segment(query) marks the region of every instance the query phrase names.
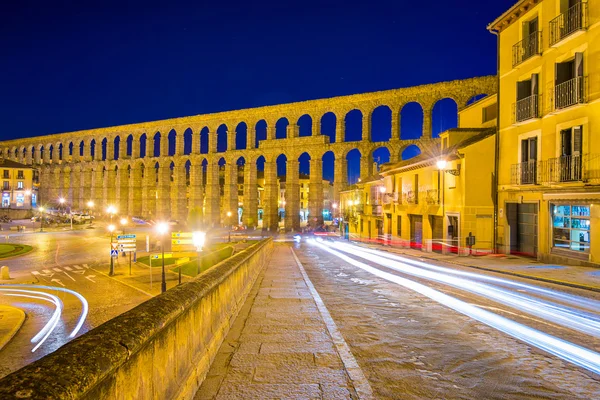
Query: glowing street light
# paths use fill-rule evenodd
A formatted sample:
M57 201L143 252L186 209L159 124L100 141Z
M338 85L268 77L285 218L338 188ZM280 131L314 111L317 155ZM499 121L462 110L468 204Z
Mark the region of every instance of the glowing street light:
M232 214L231 211L229 211L227 212L228 222L228 242L231 242L231 218ZM284 203L285 205L285 202Z
M122 233L125 234L125 227L128 223L128 219L126 218L121 218L120 222L122 229Z
M110 251L111 249L110 265L109 276L114 276L114 258L112 254L112 253L113 233L116 229L114 225L110 224L107 228L110 233Z
M192 234L192 241L195 247L198 254L197 255L197 275L201 274L200 273L201 267L201 262L200 253L203 249L205 243L206 237L206 233L204 232L198 231L194 231Z
M161 291L163 294L167 290L166 286L165 265L164 238L165 234L169 231L169 226L166 222L162 222L157 225L157 232L160 237L162 257L162 276ZM181 278L181 268L180 270L180 280Z
M44 214L45 208L41 206L37 208L41 214L40 225L40 232L43 232L43 228Z
M439 170L445 170L447 166L447 161L443 159L441 159L436 162L436 165Z

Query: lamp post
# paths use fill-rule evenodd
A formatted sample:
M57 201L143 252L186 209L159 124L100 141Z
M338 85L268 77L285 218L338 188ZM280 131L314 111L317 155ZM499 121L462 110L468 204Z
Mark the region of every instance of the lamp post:
M121 218L120 222L122 229L122 234L125 234L125 227L128 223L128 222L127 218Z
M194 231L192 234L192 240L197 252L197 275L199 275L201 271L201 261L200 254L203 249L203 247L205 243L206 236L205 232L198 231Z
M41 214L40 227L40 232L43 232L43 228L44 214L44 207L39 207L38 210L39 210Z
M116 208L114 206L110 205L107 208L107 213L109 213L110 217L110 221L112 225L112 223L113 216L116 212Z
M92 214L92 211L94 207L94 202L90 200L90 201L87 202L87 205L88 211L91 217Z
M112 253L113 233L115 229L115 225L110 224L108 227L108 231L110 232L110 249L111 253L110 260L110 265L109 276L114 276L114 258L112 254Z
M231 242L231 215L232 215L231 211L229 211L227 212L228 222L228 242Z
M162 276L161 291L162 293L166 292L167 288L166 287L165 264L165 259L164 254L165 256L164 247L164 236L168 231L168 224L164 222L162 222L157 225L157 231L160 236L161 240L162 264ZM180 269L180 273L181 275L181 271Z
M69 208L69 215L70 225L70 229L73 230L73 225L72 210L70 206ZM62 196L60 199L59 197L59 202L61 205L63 209L63 213L64 211L64 206L66 202L66 201Z

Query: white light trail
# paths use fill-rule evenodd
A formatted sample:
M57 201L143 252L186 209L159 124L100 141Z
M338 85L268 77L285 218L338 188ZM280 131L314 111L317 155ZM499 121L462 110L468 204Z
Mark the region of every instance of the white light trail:
M321 243L311 241L309 242L345 261L374 275L407 288L423 295L437 302L507 334L574 364L598 374L600 370L600 354L529 327L462 301L419 283L385 272L349 257Z
M58 323L62 312L62 302L57 296L47 293L38 291L14 289L0 289L0 291L7 292L16 292L20 294L8 293L7 296L16 296L43 300L48 301L54 304L56 308L51 318L44 326L31 340L32 343L40 342L30 351L33 353L43 344L53 331ZM31 293L41 295L39 296L33 296L29 294L22 294L23 293Z
M415 267L367 252L364 252L362 248L335 242L334 247L352 255L363 258L399 272L445 284L473 293L480 295L563 326L594 336L600 336L600 320L595 316L556 304L544 302L526 295L512 292L486 284L472 281L425 269Z
M89 306L87 300L80 294L72 290L60 287L55 286L33 285L24 284L22 285L3 285L3 287L13 287L26 288L37 289L56 290L64 292L72 295L78 298L82 304L82 310L80 314L79 319L75 327L69 335L69 338L74 338L77 334L81 328L87 317L89 310Z

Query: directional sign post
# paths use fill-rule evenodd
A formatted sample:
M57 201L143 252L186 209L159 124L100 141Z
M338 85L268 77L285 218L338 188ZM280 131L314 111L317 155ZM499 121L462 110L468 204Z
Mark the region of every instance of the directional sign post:
M117 236L117 241L120 252L124 253L129 253L129 275L131 275L132 261L132 253L135 253L137 249L137 238L135 234L123 234Z

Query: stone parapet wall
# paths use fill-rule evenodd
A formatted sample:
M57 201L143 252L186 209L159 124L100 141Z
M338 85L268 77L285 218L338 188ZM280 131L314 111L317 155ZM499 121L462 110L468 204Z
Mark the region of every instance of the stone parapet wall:
M170 290L105 323L67 344L56 351L0 380L0 398L46 399L151 399L192 398L204 379L215 356L260 272L267 263L273 248L272 239L266 239L218 264L197 278Z

